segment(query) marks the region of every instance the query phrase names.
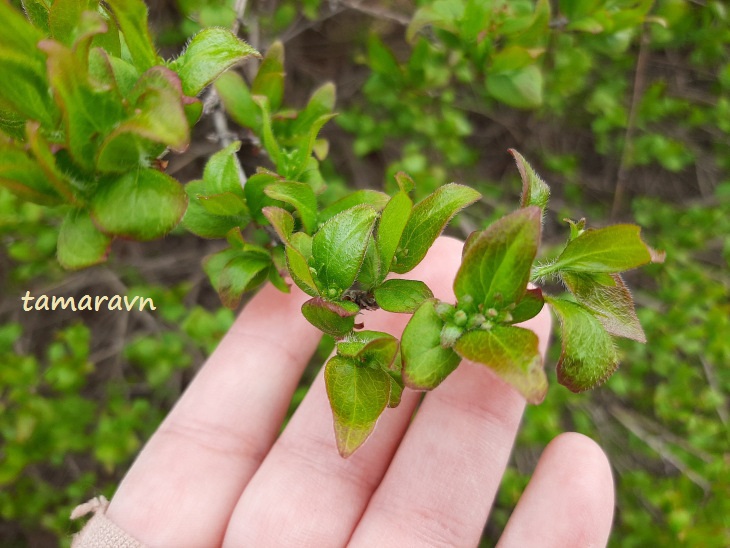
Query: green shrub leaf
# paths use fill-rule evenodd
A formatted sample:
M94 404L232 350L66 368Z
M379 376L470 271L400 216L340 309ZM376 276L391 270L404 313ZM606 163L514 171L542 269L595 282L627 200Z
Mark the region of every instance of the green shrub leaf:
M413 280L392 279L386 281L374 290L374 296L377 303L380 308L388 312L405 313L414 313L425 300L433 298L432 292L424 282Z
M396 252L395 259L391 266L391 272L404 273L413 269L425 256L428 250L452 218L462 209L478 200L481 196L477 191L465 186L452 183L443 186L417 204L414 208L403 232L399 246L400 250Z
M271 198L287 203L295 208L299 216L305 231L310 234L314 232L316 228L317 210L317 201L314 192L308 184L296 182L276 182L265 187L264 192Z
M640 238L640 227L635 225L615 225L603 228L587 230L569 242L555 263L550 266L550 271L563 271L597 273L616 273L635 268L650 263L652 259L652 251Z
M284 48L282 42L277 41L272 43L265 55L254 80L251 87L251 95L267 96L272 113L278 111L281 106L284 89Z
M187 203L187 196L182 186L174 179L154 169L140 168L139 169L103 182L91 201L91 213L97 225L106 233L139 240L149 240L162 237L175 227L184 215Z
M57 256L60 263L65 269L78 269L88 267L105 261L111 244L111 238L99 231L92 221L88 211L81 209L73 209L66 215L60 229L57 246Z
M393 196L383 210L380 219L377 230L377 247L380 257L381 273L382 279L377 281L382 281L390 270L392 260L395 255L397 249L409 218L413 207L413 203L406 192L400 191Z
M340 454L346 458L362 445L372 432L377 420L390 401L391 376L385 371L362 366L354 359L338 356L334 356L326 363L324 375L327 393L333 412L336 441Z
M61 202L61 197L56 189L48 182L48 178L38 162L28 154L22 145L0 139L0 187L6 188L18 196L26 200L43 205L51 205Z
M306 319L313 325L322 331L336 338L341 338L351 331L354 327L355 317L360 311L359 307L354 303L347 301L331 302L320 297L316 297L304 303L301 310Z
M143 72L155 65L159 64L161 60L156 51L148 29L148 16L147 7L142 0L108 0L107 3L112 10L117 23L124 37L125 42L137 69Z
M262 171L255 174L248 178L244 187L244 194L250 211L255 221L262 225L266 225L267 220L262 212L265 207L272 206L283 207L283 203L273 199L266 195L265 188L274 183L283 181L281 177L275 173L266 171Z
M296 285L309 295L315 297L319 295L319 290L313 278L308 261L311 257L311 238L305 234L301 233L294 233L289 241L291 245L287 245L285 252L288 269Z
M460 364L460 357L450 348L441 347L441 333L444 323L435 312L436 300L427 300L417 309L404 330L401 342L401 356L403 364L403 378L405 385L417 390L431 390L440 384Z
M494 222L475 239L470 239L469 248L462 260L462 264L454 280L454 291L459 301L468 295L476 302L491 306L496 304L498 308L520 301L525 292L532 264L539 244L541 228L541 213L538 207L532 206L514 212Z
M383 192L367 189L361 189L348 194L320 211L318 221L322 225L331 218L341 212L361 204L369 205L377 211L381 211L389 201L389 196Z
M357 359L361 364L375 368L390 369L394 361L398 351L398 340L393 336L384 332L364 330L350 333L346 338L338 342L336 346L338 355Z
M226 263L221 270L216 288L224 305L232 309L238 306L244 292L254 289L266 280L268 276L268 269L272 266L270 258L267 254L255 252L239 252L236 256Z
M539 107L543 101L543 77L538 65L529 65L516 70L488 73L486 83L486 89L492 97L509 106L520 109L533 109Z
M273 206L268 206L263 208L262 212L272 226L283 243L288 245L294 228L294 218L287 210Z
M260 133L261 125L261 112L259 107L253 100L251 93L246 83L240 75L232 71L230 71L221 75L216 81L214 85L222 101L226 111L236 123L243 127L252 129L256 134Z
M373 229L377 214L373 208L367 205L359 205L344 211L329 219L312 238L312 254L318 278L330 298L339 298L343 292L352 285L362 264L370 235Z
M245 210L241 210L241 215L224 216L210 213L201 203L201 197L205 196L206 186L203 181L198 180L185 184L185 190L189 199L185 215L182 220L183 226L192 233L205 238L223 238L232 228L243 225L249 221Z
M534 288L527 290L515 307L511 312L512 320L510 323L519 323L524 322L536 316L542 309L544 305L544 300L541 288Z
M195 96L211 83L221 74L241 60L252 55L259 56L258 51L239 39L230 31L222 28L212 27L203 30L194 36L183 53L176 59L167 65L178 74L182 83L183 92L189 96Z
M513 149L508 150L514 157L523 183L521 199L521 207L527 207L532 205L537 206L544 212L547 207L550 195L550 188L540 177L520 153Z
M490 330L475 329L460 336L453 349L463 358L487 366L524 396L527 401L533 404L538 404L544 399L548 386L547 381L538 347L538 338L532 331L517 327L497 325Z
M561 323L562 352L557 368L558 381L575 393L591 389L605 382L618 368L618 356L610 336L604 327L589 309L580 304L558 298L546 297L546 301L559 318Z
M591 310L609 334L631 339L645 343L646 337L636 314L630 291L619 274L599 275L566 271L561 273L561 278L578 302Z

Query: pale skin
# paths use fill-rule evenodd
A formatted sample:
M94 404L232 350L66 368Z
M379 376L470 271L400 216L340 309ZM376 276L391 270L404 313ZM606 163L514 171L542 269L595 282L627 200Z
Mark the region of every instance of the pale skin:
M504 472L525 405L524 398L482 366L465 362L440 386L426 397L411 422L420 394L407 390L398 409L386 409L370 439L347 460L337 453L331 415L321 372L281 436L279 430L300 375L318 344L319 332L300 315L299 308L308 297L294 287L288 296L268 286L251 300L212 356L141 453L112 499L107 516L129 533L150 547L267 546L357 547L476 546ZM500 540L499 547L581 547L606 545L615 505L610 463L598 445L580 434L566 433L553 440L546 449ZM420 267L403 277L424 280L438 297L453 302L451 283L459 265L462 242L440 237ZM365 328L400 334L409 316L378 311L364 315ZM549 312L545 310L525 325L537 333L544 354L551 328Z

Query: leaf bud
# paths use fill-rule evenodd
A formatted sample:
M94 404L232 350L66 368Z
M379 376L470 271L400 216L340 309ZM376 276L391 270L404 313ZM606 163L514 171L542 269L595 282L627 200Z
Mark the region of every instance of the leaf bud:
M473 329L478 327L487 320L483 314L475 314L469 318L467 326L468 329Z
M453 317L453 323L459 327L463 327L466 323L468 319L466 312L462 310L457 310L459 311L456 311Z
M502 316L501 319L502 322L504 322L508 323L513 321L513 317L510 312L506 311L505 311Z
M435 307L435 311L438 317L444 321L450 320L454 312L454 307L447 303L443 302L439 302Z
M481 329L488 331L492 329L493 327L493 323L489 321L484 321L480 326Z
M494 308L489 308L486 313L490 318L494 318L497 317L498 313L498 311Z

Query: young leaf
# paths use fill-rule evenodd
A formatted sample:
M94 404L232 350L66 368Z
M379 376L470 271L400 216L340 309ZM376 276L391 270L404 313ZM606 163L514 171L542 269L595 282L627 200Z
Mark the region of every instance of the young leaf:
M25 200L44 205L51 205L61 202L61 197L56 189L49 184L47 175L39 164L37 160L31 157L21 144L0 140L0 187L4 187Z
M292 133L295 135L308 134L315 121L324 116L331 114L334 108L336 97L336 90L333 83L328 82L316 90L312 95L306 107L297 116L292 128Z
M236 123L243 127L252 129L255 133L259 134L261 127L261 112L258 106L253 100L251 93L246 83L241 76L231 70L221 75L216 81L214 86L221 99L226 111Z
M533 109L539 107L543 101L543 77L539 67L533 64L515 70L497 71L488 73L486 81L486 89L492 97L509 106L520 109Z
M508 149L515 159L523 183L521 201L521 207L527 207L533 205L538 206L544 212L547 207L550 195L550 188L540 177L520 153L513 149Z
M261 211L272 226L283 243L289 245L291 236L294 229L294 219L290 213L284 209L272 206L267 206Z
M478 192L468 187L452 183L441 187L416 205L412 211L402 235L399 247L391 267L391 272L404 273L410 271L422 260L433 243L456 213L470 204L478 200L481 196Z
M30 22L37 28L41 30L46 34L50 34L49 17L49 13L50 7L48 2L43 0L22 0L23 9Z
M527 290L515 307L511 312L512 320L510 323L519 323L524 322L536 316L542 309L544 305L544 300L541 288L526 289Z
M316 230L317 204L316 197L312 189L307 184L295 182L277 182L269 185L264 188L266 195L272 198L289 204L294 207L299 215L302 225L305 231L310 234Z
M231 259L221 270L216 287L224 306L233 309L239 305L243 293L256 287L265 281L268 276L268 269L272 266L269 255L256 252L243 252Z
M268 98L264 96L257 95L252 98L261 110L262 128L262 138L264 146L272 161L275 165L278 171L283 173L286 167L283 163L285 156L282 151L278 141L272 129L271 111Z
M54 107L51 96L48 91L48 85L43 64L38 63L17 51L5 49L0 45L0 62L3 72L3 76L0 80L0 103L16 113L25 119L37 120L45 127L53 126L59 113Z
M280 108L283 96L284 88L284 49L283 44L279 41L275 41L269 48L265 55L254 80L252 84L251 91L252 95L257 95L264 96L268 98L271 111L276 112Z
M392 279L386 281L374 290L374 296L377 303L380 308L388 312L405 313L414 313L425 300L433 298L432 292L424 282L413 280Z
M188 199L183 188L176 180L165 174L153 169L139 168L140 169L103 182L91 202L91 212L96 224L106 233L141 240L149 240L158 238L166 234L176 226L185 213Z
M111 244L111 238L98 230L92 221L88 211L80 209L75 209L68 212L60 228L57 245L57 256L60 264L67 269L76 269L85 268L105 261Z
M237 194L229 191L224 193L209 195L199 195L197 198L202 207L209 213L219 216L240 217L245 218L249 217L248 210L245 200Z
M183 93L189 96L195 96L211 83L221 74L241 60L252 55L259 56L256 50L238 38L230 31L222 28L212 27L203 30L194 36L183 53L176 59L168 64L169 68L177 72L182 82Z
M398 406L401 400L404 387L402 375L399 371L395 371L389 370L388 373L391 378L391 390L388 405L389 408L394 408Z
M231 192L242 197L243 195L235 155L239 150L241 145L240 141L234 141L233 143L218 151L210 157L205 166L203 174L203 178L206 188L206 194L213 195L227 192Z
M338 356L334 356L326 363L324 375L327 393L333 411L335 432L338 449L342 457L348 457L368 438L375 426L377 420L389 402L391 386L390 375L383 370L360 366L355 359Z
M188 206L181 222L186 229L195 234L204 238L223 238L232 228L246 224L249 219L243 210L241 215L235 215L227 216L211 214L201 203L200 197L205 196L206 186L203 181L193 181L185 185L185 190L189 199Z
M546 301L560 319L561 325L562 352L557 368L558 381L575 393L591 389L605 382L618 368L618 356L610 336L602 325L590 310L580 304L558 298L546 297Z
M635 268L652 262L652 251L640 238L640 227L635 225L614 225L599 229L589 229L569 242L555 263L551 265L549 270L553 272L569 271L574 272L605 273L616 273Z
M377 215L376 211L372 207L365 205L359 205L344 211L335 216L325 223L314 236L312 240L312 254L318 278L327 292L330 298L339 298L341 294L353 284L360 269L367 246Z
M307 259L301 252L292 245L287 245L285 250L287 265L290 275L297 286L309 295L315 297L319 295L319 290L312 276Z
M280 176L273 172L264 171L255 174L249 177L244 188L244 192L247 204L253 217L256 222L262 225L266 225L267 220L262 212L265 207L270 206L282 207L284 204L269 197L265 192L265 188L273 183L282 181Z
M377 244L374 236L371 234L369 238L367 247L362 264L357 276L358 283L365 291L370 291L380 283L385 276L382 272L382 266Z
M372 206L377 211L381 211L386 205L390 199L388 195L382 192L368 189L361 189L348 194L320 211L318 219L320 226L339 213L358 205L364 204Z
M646 338L635 311L630 291L619 274L604 275L592 275L587 273L567 272L561 272L561 277L566 286L573 294L578 302L591 310L609 334L631 339L645 343Z
M347 301L331 302L320 297L316 297L304 303L301 309L304 316L310 323L322 331L336 338L341 338L351 331L354 327L355 317L360 311L359 307L354 303Z
M470 239L469 248L462 259L462 263L454 282L454 291L458 300L462 300L466 295L470 295L476 303L508 305L520 301L525 292L532 265L539 245L541 228L541 214L539 208L532 206L516 211L494 222L475 239Z
M337 354L343 356L354 358L364 358L363 353L368 351L378 362L372 365L380 367L388 368L394 359L398 346L398 340L393 336L384 332L368 330L354 331L345 338L336 343ZM388 350L384 355L382 352L383 348ZM379 343L374 346L370 345L375 342ZM365 358L360 361L365 364ZM375 354L371 353L375 348Z
M406 385L416 390L431 390L440 384L460 364L460 357L450 348L441 347L441 333L444 323L436 313L435 308L436 300L427 300L417 309L404 330L401 342L401 356L403 364L403 379Z
M148 14L146 4L141 0L108 0L107 3L112 10L115 18L124 37L125 42L137 69L142 72L160 63L160 59L156 51L148 29Z
M382 281L390 270L391 262L394 257L412 210L413 205L412 201L406 192L400 191L393 196L385 207L382 212L377 231L377 247L380 255L381 275L382 278L377 281Z
M28 144L36 159L38 164L45 174L50 185L69 203L77 203L69 177L57 166L55 157L52 151L50 144L42 134L38 123L29 121L26 125L26 136Z
M462 358L488 366L501 378L522 394L529 403L538 404L544 399L548 386L547 381L538 347L538 338L532 331L518 327L497 325L490 330L479 329L467 332L456 341L454 349Z

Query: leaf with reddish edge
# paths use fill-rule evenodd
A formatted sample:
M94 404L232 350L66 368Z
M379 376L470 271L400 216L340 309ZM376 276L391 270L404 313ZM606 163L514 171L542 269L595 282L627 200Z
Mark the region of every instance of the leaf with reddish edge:
M106 261L112 238L98 230L92 221L88 211L81 209L69 210L62 224L59 233L57 245L57 258L63 267L70 270L85 268Z
M243 293L256 287L265 281L268 277L268 269L272 267L270 257L266 254L251 252L242 252L230 260L221 270L216 288L225 307L233 309L239 305Z
M477 329L466 333L459 338L453 348L462 358L485 365L524 396L529 403L537 404L543 401L548 389L547 379L543 367L542 359L538 349L538 338L532 331L518 327L497 325L490 330Z
M414 206L403 233L390 270L399 273L405 273L413 269L425 256L428 250L452 218L462 209L478 200L482 196L478 192L466 186L451 183L441 187Z
M509 149L515 160L523 183L521 201L521 207L538 206L544 212L547 206L550 195L550 190L548 185L544 182L520 153L513 149Z
M378 419L390 401L391 376L383 370L362 366L354 359L335 355L326 363L324 375L327 393L333 411L335 434L338 450L342 457L347 458L362 445L372 432Z
M454 291L459 301L469 294L475 302L490 306L496 304L503 306L519 302L525 293L530 274L530 270L539 246L541 230L541 213L539 207L531 206L516 211L494 222L477 237L469 241L469 247L462 259L462 263L454 281Z
M61 202L61 196L55 188L49 184L47 175L36 160L30 156L21 143L10 141L5 142L0 138L0 187L6 188L18 196L26 200L43 205L52 205Z
M318 287L313 278L309 265L311 258L312 238L304 233L299 232L292 234L289 243L286 247L285 252L287 267L292 278L296 285L309 295L314 297L319 296L320 292Z
M562 272L561 278L578 302L591 310L607 331L611 335L632 339L642 343L646 343L646 337L636 314L632 297L628 288L619 274L601 275L593 275L586 273Z
M380 278L376 282L382 282L390 270L392 261L397 249L411 213L413 206L412 201L406 192L401 190L393 196L383 210L378 224L377 233L377 247L380 258Z
M262 209L262 212L274 229L282 242L283 243L289 245L290 239L294 229L294 218L290 213L282 208L271 206L267 206Z
M359 307L354 303L347 301L341 301L335 302L326 300L320 297L316 297L304 303L301 308L302 313L309 322L322 331L336 338L344 337L348 333L354 329L355 317L360 311Z
M558 382L574 392L582 392L593 388L605 382L618 368L618 356L610 336L591 310L580 304L563 299L545 296L546 301L561 321L562 352L557 368Z
M92 216L96 224L106 233L139 240L152 240L163 236L173 229L184 215L187 204L187 196L182 186L172 177L153 169L141 168L118 177L102 181L90 204Z
M516 306L511 312L512 320L510 323L519 323L524 322L536 316L542 309L544 305L544 300L542 290L539 288L528 289Z
M291 205L299 215L300 220L304 229L308 234L312 234L316 229L317 207L316 196L310 186L304 183L292 182L275 182L265 187L264 191L267 196Z
M456 369L460 362L460 357L452 349L441 346L441 333L444 323L435 312L436 299L431 299L424 302L415 312L408 323L403 333L401 341L401 357L403 365L403 379L406 386L416 390L430 390L436 387L452 372Z

